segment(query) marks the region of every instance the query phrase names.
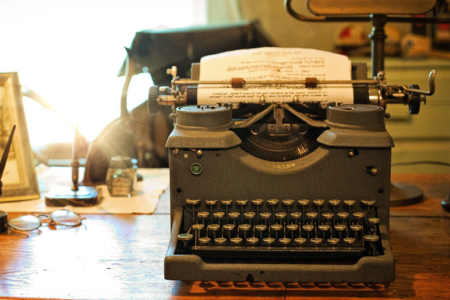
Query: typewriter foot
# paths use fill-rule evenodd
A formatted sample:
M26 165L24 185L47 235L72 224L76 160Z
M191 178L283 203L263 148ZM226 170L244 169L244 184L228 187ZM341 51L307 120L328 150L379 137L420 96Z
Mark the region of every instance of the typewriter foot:
M414 186L402 183L391 183L390 194L390 206L400 206L409 205L421 202L423 199L423 194L422 190Z

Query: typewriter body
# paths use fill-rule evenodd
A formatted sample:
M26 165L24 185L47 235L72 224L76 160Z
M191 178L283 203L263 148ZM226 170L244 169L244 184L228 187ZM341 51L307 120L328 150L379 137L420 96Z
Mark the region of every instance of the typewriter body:
M193 64L190 80L177 78L175 67L168 71L173 75L172 87L151 87L148 108L154 113L159 105L172 105L176 108L172 116L175 120L175 127L166 144L169 152L171 212L171 239L165 261L165 278L179 280L319 282L389 282L395 279L395 266L389 238L389 200L391 149L394 144L384 125L385 112L384 107L387 103L401 103L409 105L411 113L418 113L420 103L433 93L435 70L429 74L430 91L420 91L418 86L388 85L382 73L375 78L367 79L366 64L352 64L352 80L354 104L342 105L338 102L319 103L291 99L287 102L269 102L262 99L256 103L222 103L198 104L197 86L208 82L199 80L199 64ZM305 80L286 84L301 84L304 88L313 89L323 84L343 83L306 78ZM229 82L231 88L245 88L245 80L233 78Z

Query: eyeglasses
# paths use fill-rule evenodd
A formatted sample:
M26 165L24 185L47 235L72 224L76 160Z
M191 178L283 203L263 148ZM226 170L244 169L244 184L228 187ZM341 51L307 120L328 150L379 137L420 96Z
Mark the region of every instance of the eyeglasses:
M60 225L70 227L75 227L81 225L83 218L76 213L65 209L63 210L59 210L53 211L50 215L42 214L37 216L31 215L27 215L14 218L8 221L7 223L10 228L14 230L21 231L31 231L37 229L43 225L43 223L48 223L51 225Z

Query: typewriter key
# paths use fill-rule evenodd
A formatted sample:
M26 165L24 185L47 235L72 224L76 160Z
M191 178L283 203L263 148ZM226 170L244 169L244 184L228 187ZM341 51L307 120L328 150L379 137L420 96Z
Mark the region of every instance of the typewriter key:
M324 205L325 201L326 200L320 199L315 199L314 201L313 199L313 202L316 206L320 206Z
M377 255L376 250L375 243L379 241L380 237L376 235L365 235L364 237L364 241L369 242L370 247L372 251L372 255L375 256Z
M232 244L237 245L241 243L242 243L243 239L239 237L233 237L235 238L231 238L230 241Z
M296 244L301 245L305 244L307 240L306 238L300 237L299 238L295 238L294 241Z
M322 224L324 225L319 225L318 227L320 231L324 232L329 231L331 227L330 226L325 224L326 225Z
M239 224L238 228L243 231L245 232L250 230L251 229L251 225L249 224Z
M317 237L313 238L310 239L310 240L314 245L318 245L322 243L322 239Z
M356 219L360 219L364 218L365 214L364 212L354 212L353 215Z
M271 237L268 237L263 239L263 243L267 244L268 245L273 244L275 241L275 239Z
M193 239L193 235L189 233L181 233L183 234L178 234L178 240L183 241L189 241Z
M235 219L239 217L240 215L240 213L238 212L230 212L228 215L230 218Z
M276 212L275 215L278 219L284 219L286 217L287 213L285 212Z
M214 218L218 218L219 219L224 218L222 217L226 214L223 212L214 212L213 214Z
M272 224L270 227L271 229L275 231L279 231L283 229L283 226L281 224L275 223L277 224Z
M201 211L203 212L198 212L197 215L198 217L203 219L208 218L209 214L209 212Z
M340 217L342 219L347 219L349 217L349 213L345 212L339 212L337 213L338 217Z
M368 220L370 224L379 224L380 220L379 218L369 218Z
M261 225L256 225L255 228L257 231L264 231L268 228L267 227L266 225L259 224Z
M308 218L313 219L317 218L318 214L317 212L307 212L306 215Z
M357 224L354 224L350 226L350 229L353 231L358 232L356 231L360 231L364 228L362 226Z
M338 224L334 226L334 229L339 232L345 231L347 228L347 226L342 224Z
M200 203L201 199L191 199L187 198L186 200L186 204L191 205L198 205L196 204Z
M365 235L364 238L365 241L371 243L378 242L380 238L378 237L380 236L374 235Z
M281 244L286 245L290 244L291 243L291 239L290 238L282 237L284 238L280 238L279 241Z
M295 231L300 227L296 224L290 224L286 226L287 230L291 231Z
M291 211L290 216L295 219L299 219L302 215L302 213L300 212L292 212Z
M220 229L220 225L218 224L209 224L207 227L207 229L215 232L216 231Z
M203 230L204 226L204 224L193 224L192 227L192 229L197 230L195 231Z
M333 245L337 245L339 243L339 239L337 238L330 238L326 241L330 244Z
M227 206L231 205L233 200L221 200L222 205Z
M268 204L274 206L278 204L279 200L277 199L269 199L268 201L267 199Z
M343 239L344 243L348 244L349 245L354 244L356 240L355 238L347 237Z
M255 212L245 212L244 214L245 218L250 219L254 218L256 214Z
M226 238L220 237L219 238L215 238L214 241L216 244L221 245L225 244L227 240Z
M224 230L231 231L235 229L235 225L233 224L224 224L223 226Z
M210 238L206 236L207 237L200 237L198 240L200 244L208 244L211 240Z
M251 244L252 245L256 244L257 242L258 244L259 239L255 237L250 237L246 239L247 243Z
M271 217L271 213L269 212L261 212L260 215L263 219L269 219Z
M263 203L263 199L254 199L253 201L252 199L252 203L257 206L261 205Z
M336 199L331 199L333 200L329 200L329 204L335 207L336 206L340 205L340 200Z
M353 200L344 200L344 204L350 207L355 205L355 202L357 201Z
M248 200L236 200L236 203L239 205L243 206L247 204L248 202Z
M293 205L295 201L292 199L284 199L283 201L282 199L282 203L287 206L289 206Z
M323 218L327 220L329 220L333 218L334 217L334 213L322 213Z
M362 203L365 205L371 207L369 206L373 206L377 203L376 202L375 200L361 200L361 204Z
M314 230L314 225L306 224L307 225L303 225L302 228L303 230L309 232Z
M309 205L309 202L311 202L307 199L300 199L302 200L298 200L298 202L301 206L305 206Z
M207 205L211 205L212 206L216 204L217 202L217 200L207 200L205 201Z

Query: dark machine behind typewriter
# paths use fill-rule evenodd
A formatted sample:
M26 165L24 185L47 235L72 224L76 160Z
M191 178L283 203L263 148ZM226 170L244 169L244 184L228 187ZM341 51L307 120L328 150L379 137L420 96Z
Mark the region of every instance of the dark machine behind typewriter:
M151 87L148 105L150 112L155 113L160 105L174 105L175 128L166 144L169 151L171 212L171 238L165 261L165 278L179 280L322 282L389 282L395 279L395 265L389 238L389 208L391 149L394 144L384 125L385 105L389 103L402 103L409 106L410 113L417 114L425 96L434 94L434 69L429 75L429 91L421 91L417 85L387 85L383 72L377 72L375 77L368 79L365 64L352 63L351 81L331 81L306 78L294 82L274 81L258 84L294 84L303 88L314 89L327 85L352 83L355 103L341 106L338 99L324 103L301 101L295 98L285 102L270 102L263 98L255 103L219 103L197 104L198 85L215 83L200 80L200 64L192 64L191 79L179 79L175 67L168 71L173 76L172 87ZM248 82L241 78L231 78L225 82L233 89L245 88ZM379 8L378 14L398 13L395 7ZM384 67L381 61L375 61L381 71ZM421 13L433 7L419 7ZM366 9L361 10L363 14L371 13ZM287 8L292 10L287 0Z

